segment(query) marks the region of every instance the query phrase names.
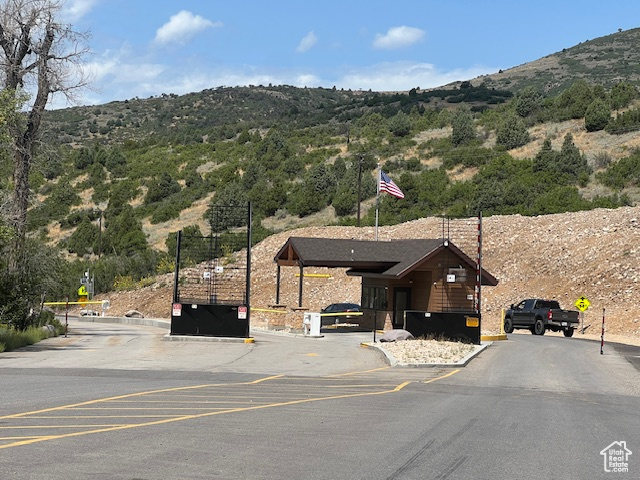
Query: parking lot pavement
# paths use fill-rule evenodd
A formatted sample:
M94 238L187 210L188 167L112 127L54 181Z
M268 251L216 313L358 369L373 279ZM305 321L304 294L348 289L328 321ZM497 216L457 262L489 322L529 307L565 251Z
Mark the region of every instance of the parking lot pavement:
M605 343L604 349L612 348L621 355L639 371L640 371L640 346L622 344L620 343Z
M240 373L320 376L373 369L387 366L384 357L378 352L360 348L360 343L372 339L372 333L362 332L328 333L319 338L310 338L257 331L253 332L255 343L190 341L175 342L163 340L168 329L155 326L118 323L102 323L99 316L90 319L69 318L68 336L51 338L30 347L3 354L3 366L7 368L73 368L147 370L208 372L236 372Z

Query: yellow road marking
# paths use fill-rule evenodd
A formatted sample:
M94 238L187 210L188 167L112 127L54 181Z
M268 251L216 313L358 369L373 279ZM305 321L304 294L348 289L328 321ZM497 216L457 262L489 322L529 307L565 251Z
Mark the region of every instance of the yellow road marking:
M439 380L446 378L455 374L459 372L460 370L461 369L456 369L444 375L428 380L424 381L423 383L427 384Z
M82 425L75 424L73 425L64 425L32 426L1 426L0 430L25 429L55 429L78 428L84 428L93 427L91 428L100 427L113 427L122 425L124 424L88 424Z
M274 375L276 376L271 376L260 379L255 380L247 383L245 384L256 384L271 380L280 378L284 376L285 375ZM235 384L238 385L243 385L243 383L238 383L240 384Z
M175 422L210 417L216 415L243 412L323 401L381 395L398 392L411 383L411 381L406 381L390 389L372 392L347 393L322 397L308 398L225 409L221 408L208 408L206 412L172 416L148 422L109 425L55 426L39 427L35 426L27 427L2 427L3 429L36 428L92 428L87 430L63 434L26 437L10 437L3 440L20 440L0 446L1 449L27 445L45 441L75 437L86 435L167 424ZM211 384L172 388L122 395L62 406L4 416L0 417L0 419L17 418L24 418L31 415L68 409L100 409L104 407L86 407L90 405L159 393L171 392L217 386L254 385L266 381L280 378L284 375L278 375L247 382L228 384ZM457 369L446 374L423 382L429 383L446 378L461 370ZM159 418L155 415L139 416L139 418ZM198 410L203 408L179 408L179 410ZM376 371L381 369L374 369L366 372ZM172 410L178 410L177 408L168 407ZM135 408L125 408L130 411ZM150 410L146 408L139 408L143 410Z
M277 403L247 407L235 408L219 411L188 415L172 418L163 419L145 423L130 424L106 427L97 429L71 433L46 436L24 440L4 445L0 445L0 449L26 445L51 440L74 437L91 434L102 433L135 428L166 424L175 422L208 417L221 414L234 413L300 404L326 400L331 400L360 397L386 394L399 391L411 382L405 382L390 390L385 390L377 392L366 392L307 399L303 399ZM46 409L48 412L52 409Z
M244 382L227 384L223 383L217 384L208 384L183 387L178 387L141 392L110 397L72 404L33 411L3 416L0 416L0 419L18 418L20 417L61 410L99 403L128 398L138 397L152 394L204 388L210 387L223 386L245 385L256 384L265 381L281 377L283 375L277 375L264 378L249 382Z
M327 378L331 378L345 376L349 376L361 374L365 373L369 373L378 371L385 370L390 368L390 366L384 366L386 367L381 367L374 369L361 371L357 371L340 374L338 374L327 376Z
M110 403L127 404L125 403L148 404L152 404L156 403L165 404L182 404L186 403L193 404L205 404L238 403L256 403L252 401L253 400L242 402L234 400L213 400L205 401L201 400L195 401L191 400L187 401L183 400L121 400L109 402ZM126 407L119 407L106 407L109 408L128 408ZM102 407L96 407L98 409ZM83 408L86 409L91 409L89 408Z
M40 438L38 437L40 436L21 436L17 437L0 437L0 441L7 440L26 439Z
M170 406L166 407L112 407L106 406L104 407L87 407L73 408L73 410L92 411L134 411L138 410L149 411L156 411L173 410L177 411L184 410L223 410L230 407L213 407L209 406L195 407L174 407ZM242 402L249 405L253 404L257 404L257 402ZM234 404L241 403L239 402L229 402ZM32 417L36 419L41 417ZM262 404L268 404L267 402Z
M70 415L48 416L38 416L32 418L43 419L84 419L123 418L169 418L178 417L182 415L176 414L172 415L168 414L156 414L154 415ZM29 417L24 417L27 419Z
M407 381L399 385L392 390L394 392L400 391L403 388L411 383L410 381Z

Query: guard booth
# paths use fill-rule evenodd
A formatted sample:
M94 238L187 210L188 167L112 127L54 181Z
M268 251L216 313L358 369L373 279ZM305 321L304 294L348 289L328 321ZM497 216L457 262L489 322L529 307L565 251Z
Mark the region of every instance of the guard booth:
M363 314L358 321L361 327L375 330L406 329L416 337L433 335L462 340L479 344L481 337L481 285L496 286L499 280L482 267L481 247L482 243L482 220L480 214L477 223L465 220L466 228L475 234L477 258L473 259L451 241L443 219L443 238L404 239L385 241L321 238L290 237L273 259L277 266L276 283L276 303L279 303L281 266L299 267L299 279L298 307L303 306L304 267L346 268L346 276L361 277L361 310Z
M251 225L251 203L244 206L214 206L209 220L212 232L208 235L187 235L179 230L177 237L173 300L171 316L171 335L183 335L249 338L250 320Z

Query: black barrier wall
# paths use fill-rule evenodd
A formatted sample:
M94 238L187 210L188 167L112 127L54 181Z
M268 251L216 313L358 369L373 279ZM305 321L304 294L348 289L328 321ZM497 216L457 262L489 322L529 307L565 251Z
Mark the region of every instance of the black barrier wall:
M421 336L440 336L454 340L465 341L476 344L480 344L481 328L480 315L476 313L436 312L412 311L405 311L405 316L404 329L408 331L417 338Z
M171 335L191 335L233 337L249 337L249 323L246 306L241 306L194 304L174 304L171 321Z
M176 265L174 275L174 288L171 323L171 335L192 335L230 337L248 337L250 320L251 224L251 203L246 206L212 206L210 219L211 233L203 236L197 232L187 235L180 231L176 237Z

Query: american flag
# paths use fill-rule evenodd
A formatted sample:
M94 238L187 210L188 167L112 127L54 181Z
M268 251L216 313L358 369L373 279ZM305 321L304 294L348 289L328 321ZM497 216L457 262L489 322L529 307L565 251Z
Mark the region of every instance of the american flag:
M381 192L386 192L393 196L401 199L404 198L404 193L400 189L391 179L385 172L381 170L379 190Z

